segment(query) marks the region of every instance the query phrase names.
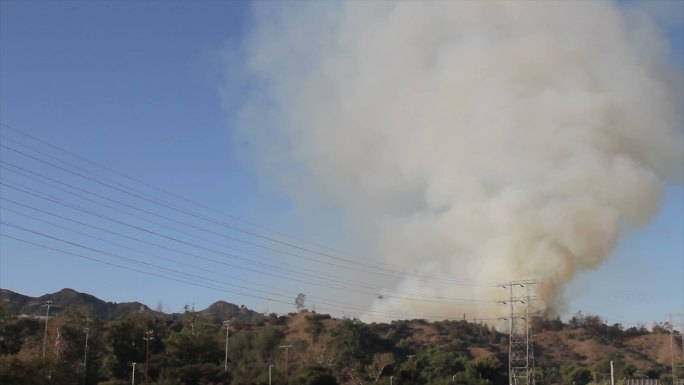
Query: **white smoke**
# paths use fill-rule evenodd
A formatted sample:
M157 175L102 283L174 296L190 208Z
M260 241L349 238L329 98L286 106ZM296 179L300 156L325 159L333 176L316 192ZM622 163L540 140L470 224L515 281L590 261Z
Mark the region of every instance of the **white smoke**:
M438 1L432 2L346 2L256 3L253 24L244 45L245 63L259 90L250 95L239 120L239 138L251 143L252 159L271 178L275 177L294 194L313 194L342 207L378 234L376 248L369 253L396 265L415 266L416 270L487 282L534 278L546 282L543 296L562 306L564 285L580 270L595 268L609 255L625 225L645 225L658 209L664 181L681 182L684 154L681 73L669 62L669 46L648 13L609 2L499 2ZM464 312L481 314L486 308L389 299L375 302L375 311L395 311L461 316ZM401 290L435 297L491 299L496 289L470 289L466 292L434 283L408 281L398 284Z

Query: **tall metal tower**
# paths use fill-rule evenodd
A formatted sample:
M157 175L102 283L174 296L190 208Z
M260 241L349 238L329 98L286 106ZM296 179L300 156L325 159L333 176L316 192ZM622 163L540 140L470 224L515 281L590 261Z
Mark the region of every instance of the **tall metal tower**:
M671 356L672 385L684 384L684 378L678 378L677 375L678 371L676 369L679 367L684 367L684 313L671 313L669 316L670 342ZM680 360L676 360L675 347L679 342L677 339L681 339L681 353Z
M537 299L533 295L534 286L540 283L536 280L523 280L521 281L512 281L502 285L503 288L508 289L509 295L508 300L500 302L509 306L509 385L530 385L534 383L534 355L532 347L531 318L531 302Z

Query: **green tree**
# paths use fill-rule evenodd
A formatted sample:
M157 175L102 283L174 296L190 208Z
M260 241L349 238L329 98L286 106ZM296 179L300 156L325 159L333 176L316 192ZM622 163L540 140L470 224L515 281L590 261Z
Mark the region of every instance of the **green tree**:
M546 368L537 368L537 373L536 377L537 379L536 383L540 385L547 385L558 384L562 382L562 377L559 368L555 367L548 367Z
M0 356L0 384L7 385L51 384L73 384L80 383L79 378L76 374L60 370L59 359L53 356L32 355L21 359L16 355Z
M586 368L570 366L563 369L562 376L562 383L566 385L585 385L592 381L592 374L590 370Z
M613 362L614 377L618 379L629 377L632 377L636 371L636 366L629 364L621 356L613 355L613 356L603 359L593 366L593 372L602 378L610 378L611 369L610 362Z
M59 334L61 338L61 352L59 358L59 366L61 370L80 379L85 379L85 384L97 384L102 378L99 368L101 367L105 348L103 337L102 323L95 321L92 312L89 308L76 307L67 309L66 313L59 319L62 324L59 328ZM86 329L88 339L87 360L86 357Z
M412 364L415 364L415 375L417 379L416 383L427 383L431 384L435 382L448 379L451 380L453 375L459 372L465 372L468 363L466 358L455 352L446 351L439 347L431 345L425 345L419 349L413 362L409 361L403 365L413 371Z
M332 331L333 344L336 349L336 355L334 359L334 369L341 374L347 379L359 383L365 376L364 371L364 367L372 363L372 356L378 350L375 342L376 336L370 332L367 326L360 321L355 319L345 319L337 328Z
M267 383L267 375L269 365L277 363L276 359L282 350L277 347L282 344L282 340L284 335L281 329L270 326L266 326L259 329L244 328L231 337L229 353L229 371L232 385L249 385ZM281 375L281 370L275 369L273 371L274 378Z
M295 299L295 303L297 311L300 312L305 308L306 295L302 293L299 293Z
M18 358L16 354L2 354L0 357L0 383L10 385L31 383L27 377L30 372L24 362Z
M2 326L0 326L0 354L15 354L25 347L29 347L32 342L37 344L38 340L42 341L42 326L40 322L34 319L26 318L16 318L11 314L4 319Z
M471 366L472 370L472 374L471 378L481 379L487 381L487 380L493 384L498 385L504 385L508 383L507 368L502 364L500 360L495 357L479 357Z
M319 366L309 366L304 369L298 376L296 384L301 385L338 385L336 378L330 370Z
M110 361L110 369L112 374L115 378L122 379L127 378L130 374L132 363L140 363L145 361L145 346L143 342L142 337L146 329L146 323L142 318L136 315L132 315L112 323L109 329L108 338L108 343L111 347L114 359Z
M171 325L181 329L172 331L164 341L165 350L158 363L162 368L159 378L161 382L173 383L174 380L186 385L196 385L224 381L228 379L223 367L223 334L218 325L213 325L205 320L199 318L193 313L186 310L184 316L178 325Z
M161 362L157 355L165 350L163 342L166 336L166 324L151 314L134 313L112 323L109 329L107 342L111 347L113 356L109 363L109 368L113 376L118 379L127 379L130 374L132 363L135 362L142 365L146 362L148 342L144 340L147 331L153 331L153 338L149 342L149 351L150 363L149 374L151 378L155 378L160 371L159 366Z

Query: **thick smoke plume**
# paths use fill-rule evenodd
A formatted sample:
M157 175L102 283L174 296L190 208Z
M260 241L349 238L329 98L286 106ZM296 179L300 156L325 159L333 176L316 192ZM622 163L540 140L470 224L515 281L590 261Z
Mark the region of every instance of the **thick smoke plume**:
M375 237L376 247L368 252L385 261L422 271L482 282L496 282L532 278L545 282L541 295L553 306L563 306L563 287L580 271L594 268L607 258L625 227L645 225L657 211L665 181L681 182L684 148L682 137L682 76L669 59L669 47L648 12L607 2L500 2L438 1L432 2L311 2L255 5L254 22L243 46L247 69L259 86L241 111L238 136L251 144L254 160L271 177L275 176L296 195L309 194L341 207ZM465 313L481 316L497 315L506 309L481 305L459 306L435 302L417 302L390 298L376 301L372 310L460 316ZM457 288L436 283L409 281L397 283L400 290L430 297L497 299L502 288Z

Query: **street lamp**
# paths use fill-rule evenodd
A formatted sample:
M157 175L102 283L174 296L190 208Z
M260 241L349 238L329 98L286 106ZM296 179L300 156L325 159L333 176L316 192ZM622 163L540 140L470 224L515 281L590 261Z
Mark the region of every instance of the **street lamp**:
M135 367L137 363L135 362L133 362L132 365L132 385L135 385Z
M291 345L282 345L278 347L280 348L284 348L286 353L285 354L285 372L286 384L289 385L289 372L288 361L289 349L293 346Z
M54 305L54 301L45 301L43 307L47 308L46 315L45 325L44 340L42 354L42 356L45 356L46 349L46 345L48 329L49 312L51 307Z
M153 330L150 329L144 333L145 335L146 336L142 338L146 341L146 350L145 371L145 384L149 383L148 382L149 364L149 344L151 340L154 340L153 334L154 334Z
M223 324L226 328L225 350L224 370L225 371L227 372L228 354L229 333L229 326L230 322L231 321L227 320L223 322Z
M85 334L85 339L84 360L83 365L84 367L83 384L85 385L87 374L87 362L88 344L89 328L84 328L83 331Z
M272 379L272 368L275 366L272 364L270 365L269 366L268 371L269 385L271 385Z

